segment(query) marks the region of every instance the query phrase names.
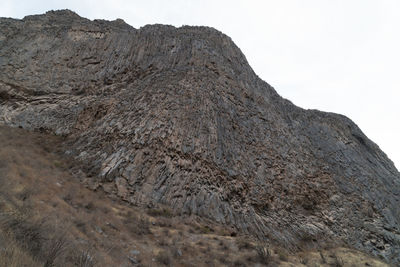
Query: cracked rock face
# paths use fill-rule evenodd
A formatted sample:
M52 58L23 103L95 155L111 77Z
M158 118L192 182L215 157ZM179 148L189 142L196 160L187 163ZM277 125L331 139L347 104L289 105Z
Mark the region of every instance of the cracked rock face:
M135 29L121 21L88 20L66 10L26 17L21 20L0 18L0 123L33 130L46 131L66 136L67 152L87 166L86 170L91 176L89 183L136 205L163 203L171 206L177 214L196 214L224 224L229 224L244 232L295 249L305 244L319 246L325 242L343 242L352 247L380 256L394 263L400 263L400 174L384 153L349 119L337 114L302 109L280 97L272 87L257 77L241 52L227 36L211 28L203 27L176 27L161 25L152 25Z

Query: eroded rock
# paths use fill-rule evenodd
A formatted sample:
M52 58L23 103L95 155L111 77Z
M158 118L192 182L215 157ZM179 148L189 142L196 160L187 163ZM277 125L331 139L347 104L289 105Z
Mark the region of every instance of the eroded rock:
M247 62L245 57L229 37L211 28L186 26L179 28L162 25L151 25L135 29L121 21L87 20L70 11L52 11L43 15L29 16L21 20L0 18L0 123L33 130L50 132L66 136L65 144L70 154L83 163L93 180L91 184L94 189L100 185L105 190L137 205L159 202L170 205L177 214L198 214L264 239L268 239L294 249L304 243L318 246L324 241L341 242L383 257L393 262L400 263L400 204L400 174L389 159L350 119L337 114L302 109L280 97L272 87L257 77ZM370 236L377 236L373 243Z

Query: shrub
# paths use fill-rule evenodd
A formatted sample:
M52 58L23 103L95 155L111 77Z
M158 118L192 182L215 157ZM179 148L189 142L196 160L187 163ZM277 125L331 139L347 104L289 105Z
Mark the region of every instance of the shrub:
M332 255L333 260L332 265L334 267L340 267L344 266L344 263L342 259L335 254Z
M286 251L282 249L278 249L277 252L279 260L284 261L288 261L288 255Z
M236 267L243 267L247 266L245 262L242 261L244 260L238 259L234 261L233 266Z
M167 266L171 264L171 257L169 253L167 251L163 250L158 253L156 257L156 261L162 264L167 265Z
M138 235L144 235L151 234L150 227L150 223L148 219L143 216L135 217L134 217L132 213L128 213L127 217L124 221L130 231Z
M45 259L44 263L44 267L50 267L54 266L55 263L58 258L64 253L66 249L68 244L66 239L64 238L65 234L64 234L56 238L52 239L47 242L46 247Z
M322 263L325 264L327 263L326 259L322 252L323 251L319 251L319 252L321 259Z
M92 267L96 265L96 263L95 258L91 255L90 250L82 250L84 251L80 251L80 252L76 258L75 262L77 267Z
M241 250L245 249L249 250L250 249L254 249L254 245L249 242L250 241L242 237L238 237L240 238L237 238L235 242L236 242L237 247Z
M157 209L155 208L153 209L149 209L147 212L148 215L155 217L164 217L171 218L173 215L172 211L170 209L166 208L161 208Z
M209 234L211 232L215 232L213 231L215 230L210 227L206 225L205 226L201 226L197 229L199 230L201 234Z
M255 249L257 253L258 259L260 263L268 264L270 262L271 258L271 253L269 248L268 245L257 245Z

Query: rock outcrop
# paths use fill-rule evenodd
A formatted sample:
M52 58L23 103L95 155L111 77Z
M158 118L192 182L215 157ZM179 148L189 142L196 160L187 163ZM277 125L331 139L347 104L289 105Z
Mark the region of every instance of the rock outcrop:
M384 153L349 119L337 114L301 109L278 95L274 89L255 74L239 49L227 36L211 28L186 26L179 28L162 25L148 25L136 30L122 21L87 20L70 11L50 11L43 15L28 16L21 20L0 18L0 123L28 129L49 132L65 136L66 152L84 164L91 178L88 182L92 188L101 188L139 206L163 203L171 206L177 214L196 214L235 227L239 230L293 249L306 245L320 246L326 242L340 242L382 257L391 262L400 263L400 174Z

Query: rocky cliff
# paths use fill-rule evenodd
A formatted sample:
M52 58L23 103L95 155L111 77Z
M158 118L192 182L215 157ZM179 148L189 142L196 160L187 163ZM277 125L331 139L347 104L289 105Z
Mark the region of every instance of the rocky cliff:
M211 28L186 26L179 28L162 25L149 25L136 30L122 21L87 20L68 10L26 17L21 20L0 18L0 123L37 131L44 131L65 136L65 152L81 162L91 177L87 182L92 189L102 189L138 206L162 204L170 205L177 214L195 214L235 227L240 231L295 249L304 246L322 246L326 243L342 243L382 257L391 262L400 262L400 174L384 153L349 119L337 114L301 109L278 95L274 89L255 74L238 47L225 35Z

